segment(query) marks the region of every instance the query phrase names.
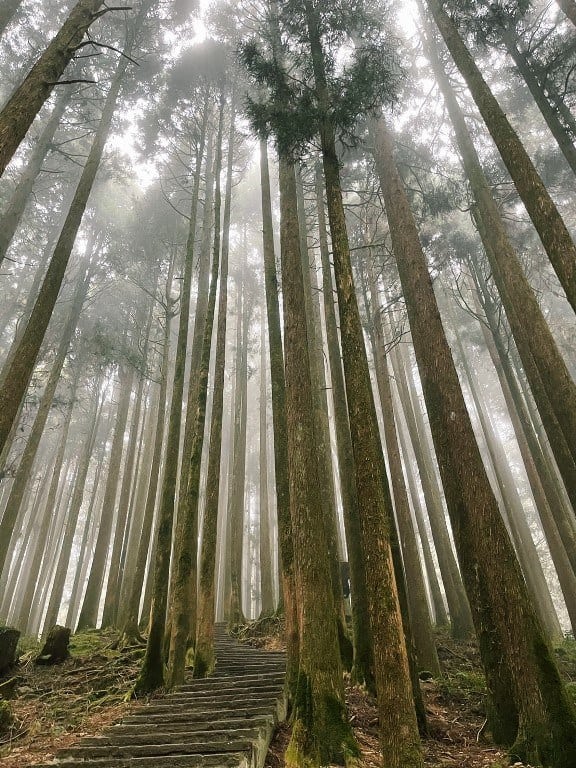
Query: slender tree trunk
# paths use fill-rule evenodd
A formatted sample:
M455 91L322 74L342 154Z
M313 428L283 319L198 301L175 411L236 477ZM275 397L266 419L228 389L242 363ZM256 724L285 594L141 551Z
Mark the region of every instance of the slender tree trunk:
M544 764L555 768L568 768L576 761L576 727L575 716L548 644L529 598L523 578L482 463L442 325L430 277L404 189L393 159L392 141L382 120L375 127L375 156L419 367L433 435L460 562L472 609L483 662L496 715L493 731L496 738L514 742L511 754L524 761Z
M2 263L22 218L36 179L40 173L44 162L51 148L53 139L72 95L72 90L65 90L58 98L52 112L35 144L34 149L18 180L16 187L7 205L0 216L0 264ZM2 11L0 7L0 31L2 26Z
M354 649L353 668L353 679L367 684L370 688L374 688L373 665L368 612L365 560L362 548L353 452L347 408L345 387L337 325L334 292L330 263L324 204L322 168L320 164L316 165L315 181L316 207L318 218L319 245L322 267L322 288L328 352L333 399L335 428L343 514L348 555L350 563L353 642Z
M237 284L238 298L238 309L237 318L238 330L237 337L235 398L234 409L234 429L233 456L228 505L230 553L230 604L228 620L231 627L244 623L245 618L242 606L242 572L245 508L247 412L247 388L248 376L247 355L248 332L252 311L252 307L243 290L242 285L239 280Z
M373 331L370 335L373 347L374 363L384 425L384 434L398 530L398 536L402 551L411 630L419 667L430 672L436 677L440 677L440 667L436 649L426 595L425 583L404 478L400 450L394 416L393 404L387 357L385 353L384 336L381 318L381 308L374 274L370 275L371 313L369 321Z
M0 524L0 571L3 569L18 515L22 507L25 489L28 482L50 411L69 347L76 327L88 289L90 281L90 275L82 275L72 300L72 305L64 328L53 364L24 450L21 459Z
M124 444L124 439L134 376L134 369L121 364L119 368L119 397L112 443L110 454L108 473L96 546L82 608L78 621L78 630L95 627L97 623L102 590L105 574L110 541L116 516L116 499L120 475L120 470Z
M190 602L189 594L195 586L190 575L197 556L197 544L196 535L199 486L211 343L215 309L220 249L220 174L222 162L222 137L225 99L223 90L220 99L220 112L214 175L216 181L215 204L215 241L213 255L211 281L209 293L197 392L198 398L192 412L196 414L185 504L182 508L178 523L179 528L174 550L173 609L170 668L170 676L172 684L182 674L189 633L190 616L188 612L184 616L183 605L189 610ZM169 582L170 556L174 511L174 505L162 503L160 508L154 568L150 628L143 666L135 687L135 694L146 693L164 684L164 660L163 649ZM174 392L172 396L171 423L179 419L175 411L181 412L183 392L183 378L177 410L174 404ZM170 459L177 461L177 456L170 457L167 447L165 462L168 468ZM182 664L174 656L175 648L181 655L183 646ZM174 489L177 471L174 469Z
M16 89L0 113L0 175L2 174L27 132L34 119L47 99L81 44L85 34L93 22L108 10L100 10L104 4L103 0L78 0L60 30L33 67L22 84Z
M61 602L72 549L72 545L85 490L85 485L99 423L103 400L95 399L93 408L88 421L89 429L79 462L71 499L68 508L64 525L63 536L56 568L54 580L44 624L44 631L49 630L56 622Z
M198 507L200 492L200 473L204 440L208 382L216 299L216 283L219 279L227 281L228 233L223 238L222 255L220 245L220 210L221 206L220 173L222 162L222 152L223 124L225 108L225 90L222 86L217 143L215 177L216 181L215 200L215 219L212 281L209 296L198 380L197 399L193 412L196 417L186 492L186 506L179 521L174 546L174 562L171 585L172 621L169 654L169 675L168 682L171 687L183 682L184 677L186 654L190 639L194 642L196 634L196 624L191 622L191 605L196 606L196 581L198 549L197 535L198 523ZM230 119L230 138L228 148L227 182L224 218L225 232L230 223L230 198L231 194L235 111L233 95ZM219 276L218 265L221 256L222 262ZM226 266L226 273L222 274L222 265Z
M555 270L572 308L576 311L576 247L552 199L520 140L485 81L473 58L459 35L456 25L444 9L440 0L426 0L427 5L458 68L466 82L477 106L496 145Z
M530 64L527 54L518 48L514 34L511 30L504 30L503 39L509 54L514 61L544 119L556 141L566 161L575 175L576 173L576 148L570 135L559 118L559 114L550 103Z
M524 367L572 505L576 509L576 388L513 248L483 172L460 109L431 42L428 45L428 54L440 86L454 129L463 164L476 201L476 222Z
M273 228L267 144L265 140L260 140L260 160L263 236L264 281L265 287L272 400L272 415L274 442L274 458L279 557L281 574L281 604L283 604L286 626L287 662L287 690L290 696L294 695L297 676L299 649L298 622L295 589L294 554L293 550L288 469L288 460L284 358L282 340Z
M445 589L451 623L452 635L458 639L463 639L473 633L474 629L468 601L451 543L435 469L433 463L419 399L415 395L414 380L409 366L403 364L397 347L392 354L394 373L403 406L409 432L418 467L434 544L438 558L439 567Z
M261 312L260 365L259 437L259 553L260 575L261 617L272 614L274 610L274 603L272 565L272 545L270 523L269 492L268 479L267 390L266 384L267 380L266 372L267 368L266 349L266 324L264 320L262 307Z
M147 488L142 527L134 570L126 590L128 598L124 619L123 638L128 643L140 638L138 623L141 598L145 583L146 564L152 538L154 517L158 487L161 474L162 451L166 418L167 384L170 353L171 320L173 315L171 294L173 278L174 258L170 264L166 287L166 305L161 363L159 372L160 384L159 388L152 460L149 477L145 484Z
M98 127L81 177L37 299L15 350L8 370L2 372L3 383L0 389L0 451L3 449L32 375L37 357L56 302L74 244L92 188L112 122L128 61L125 57L121 57L105 103ZM84 0L77 5L99 6L104 3Z

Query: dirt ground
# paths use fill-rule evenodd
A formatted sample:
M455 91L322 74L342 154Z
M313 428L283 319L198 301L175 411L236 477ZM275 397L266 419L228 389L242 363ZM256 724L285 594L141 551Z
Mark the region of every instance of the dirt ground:
M137 674L143 649L139 647L119 649L115 632L93 632L73 637L70 660L56 667L37 666L32 662L36 651L31 647L21 655L19 665L14 671L14 691L9 703L13 714L12 725L0 733L0 767L5 768L26 768L32 764L50 759L58 749L71 745L84 736L98 734L105 726L119 721L134 704L128 701L128 695ZM422 741L427 768L502 768L509 764L506 755L492 744L483 731L485 691L476 648L473 644L457 644L445 635L438 637L438 647L443 673L442 679L422 681L430 735ZM346 691L348 710L362 754L361 767L380 768L381 760L378 742L378 720L374 702L363 688L347 684ZM275 650L281 648L280 627L270 624L252 630L244 628L237 633L241 641ZM284 724L278 728L267 758L266 768L281 768L284 764L283 755L290 736L290 725ZM567 649L561 649L559 659L569 680L576 680L576 653L573 642Z

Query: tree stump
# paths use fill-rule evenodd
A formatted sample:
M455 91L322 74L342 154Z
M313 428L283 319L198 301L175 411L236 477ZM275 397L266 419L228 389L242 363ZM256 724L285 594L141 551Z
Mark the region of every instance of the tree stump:
M17 629L9 627L0 627L0 676L16 664L17 657L16 656L17 644L21 633Z
M37 664L50 665L64 662L69 656L69 652L68 648L71 634L71 629L56 624L50 631L43 647L39 655L34 662Z

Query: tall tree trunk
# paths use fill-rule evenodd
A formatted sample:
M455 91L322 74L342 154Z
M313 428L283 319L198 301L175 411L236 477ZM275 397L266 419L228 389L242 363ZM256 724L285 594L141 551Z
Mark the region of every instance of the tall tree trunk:
M328 546L332 586L338 629L341 659L346 669L350 670L353 662L353 647L346 632L342 587L339 564L343 559L339 538L331 442L328 415L327 388L324 364L324 349L318 299L318 288L315 269L310 260L313 255L309 253L305 203L301 169L297 165L296 174L300 241L305 297L308 341L314 404L316 445L319 464L319 480L324 501L326 536Z
M37 357L56 302L74 244L93 185L111 125L128 62L125 57L121 57L107 97L92 145L72 202L39 293L24 331L18 342L8 369L2 372L2 386L0 390L0 452L3 449L32 375ZM82 0L77 6L101 6L102 2Z
M558 111L552 106L532 68L527 54L519 49L516 42L516 38L512 30L503 30L503 39L508 52L515 63L544 119L556 141L564 157L574 174L576 174L576 149L572 138L560 119Z
M507 168L553 266L572 308L576 311L576 247L552 199L520 140L484 79L474 60L460 36L456 25L444 9L440 0L426 0L427 5L458 68L464 79Z
M484 469L441 322L430 276L404 189L393 158L392 141L382 120L374 127L375 157L407 309L434 441L463 576L469 596L488 684L496 714L493 727L495 738L514 743L511 753L523 761L541 763L558 768L568 768L576 759L576 725L574 713L543 631L534 611L517 561Z
M166 417L167 383L170 354L171 321L173 316L173 309L171 295L173 278L174 258L170 263L166 285L166 305L162 351L162 358L159 368L159 377L160 381L157 405L152 461L146 487L146 496L141 533L133 573L125 589L128 599L124 616L123 637L128 643L140 637L138 623L141 598L144 587L147 558L151 543L157 494L161 471L162 454Z
M439 567L445 589L451 624L452 634L455 638L462 639L473 633L472 615L452 547L435 468L433 462L419 399L415 394L414 380L410 366L403 364L400 350L396 348L392 355L394 373L418 467L434 544L438 558Z
M281 604L283 604L286 623L287 667L287 690L290 696L294 694L297 675L299 648L298 625L295 589L294 554L293 550L288 469L288 459L284 362L281 328L273 228L267 144L263 138L260 142L260 161L263 237L264 280L265 288L272 400L272 414L274 445L274 459L279 556L281 575Z
M33 121L82 43L85 34L94 21L108 11L107 7L100 10L105 3L101 0L78 0L60 30L33 67L23 82L14 92L0 113L0 176L2 174L27 132Z
M316 94L322 114L320 136L339 310L342 351L352 442L354 455L363 547L368 575L367 584L378 708L380 716L380 740L390 768L417 768L423 765L416 716L411 689L411 682L391 550L392 502L388 485L362 328L353 278L341 187L339 162L336 149L335 130L330 117L332 111L326 75L318 12L309 0L304 5Z
M116 501L124 443L124 439L134 376L134 369L120 363L118 374L119 378L119 397L112 443L110 454L109 465L96 546L82 608L78 621L78 629L92 628L97 624L101 595L109 552L109 547L116 515Z
M474 194L476 223L518 350L572 505L576 511L576 386L559 351L510 240L486 179L459 106L452 91L433 44L428 40L427 54L431 62L444 98L454 129L464 168Z
M0 216L0 264L2 263L22 218L36 179L40 173L44 162L51 148L53 139L65 111L70 101L72 94L72 90L65 90L58 98L52 112L35 144L33 151L26 165L18 179L16 187L7 205ZM0 10L0 29L1 25L1 8Z
M191 623L191 593L196 591L196 565L198 554L197 527L200 486L200 469L204 441L206 402L206 392L199 389L207 388L215 307L215 300L206 307L212 315L206 325L201 363L197 406L194 412L197 420L195 425L192 458L199 465L189 472L187 494L192 497L192 503L186 508L187 515L178 521L178 530L175 543L175 562L172 585L172 626L169 655L169 684L173 686L183 682L186 656L189 640L200 636L203 647L197 660L195 654L194 675L200 677L213 666L213 614L214 592L198 597L199 605L205 610L203 623ZM211 278L220 282L216 342L216 363L212 412L212 425L221 432L224 376L229 240L235 131L235 93L233 91L230 118L222 243L220 254L220 179L216 176L214 255L215 265L220 256L220 272ZM217 488L207 486L203 534L208 536L207 547L215 534L218 506L220 450L218 446L218 457L214 456L212 470L218 474L210 478ZM223 87L220 107L217 164L221 163L221 148L225 97ZM213 505L207 518L209 493L216 494L211 500ZM206 337L209 322L210 338ZM210 602L201 603L202 598Z
M57 352L51 368L50 375L47 382L24 450L21 459L0 524L0 572L4 567L15 525L21 508L25 490L38 450L64 364L77 324L88 289L90 281L90 275L81 275L61 337Z
M267 380L266 371L267 367L266 350L266 325L261 307L260 368L259 428L259 540L258 544L259 552L260 580L261 616L266 616L272 614L274 607L272 563L272 545L270 521L268 472L268 437L267 430L268 426L267 411Z
M322 290L328 353L333 399L335 429L343 515L350 568L353 642L354 652L352 676L354 680L366 683L370 688L374 687L372 654L368 612L365 560L362 548L353 452L347 409L346 396L337 324L333 282L330 262L323 192L322 166L317 163L315 175L316 208L318 219L319 245L322 269Z
M246 443L247 431L248 333L252 311L252 307L239 279L237 283L238 301L237 325L236 379L235 390L233 455L228 504L228 529L230 545L230 602L228 622L233 627L245 621L242 603L242 570L244 535L246 468Z
M220 111L214 174L216 184L215 201L215 229L211 279L204 332L201 363L198 378L197 400L192 411L196 415L188 473L188 484L185 503L179 515L177 540L174 547L173 614L172 633L178 636L178 645L185 629L183 641L185 658L189 632L189 614L184 616L181 607L185 600L188 610L190 603L189 595L195 585L190 578L192 562L196 563L197 551L196 532L201 459L203 441L211 344L216 298L216 285L219 271L220 241L220 175L222 163L222 139L225 97L222 89L220 100ZM174 512L174 505L162 503L160 507L153 577L151 617L146 652L140 674L135 686L135 694L146 693L164 685L164 658L163 649L169 582L170 561ZM178 444L174 446L177 455L170 457L167 446L165 461L166 469L171 459L177 462ZM171 424L180 418L176 413L172 394ZM177 409L181 415L183 391L183 377ZM174 659L172 654L170 676L174 681ZM175 468L173 483L175 490L176 472Z
M69 505L67 510L57 564L46 616L44 622L44 631L48 630L56 623L64 589L70 558L74 536L84 495L86 480L100 419L103 401L103 394L100 401L96 397L88 421L88 431L83 449L79 459L77 472Z
M398 536L403 558L410 622L419 668L429 671L436 677L440 677L440 669L428 606L424 578L404 478L393 407L392 393L381 316L381 308L374 274L370 274L371 311L369 321L373 330L370 335L373 348L374 363L384 425L384 434L398 530Z
M286 406L291 515L296 569L296 592L299 609L299 625L300 649L298 679L294 703L292 736L287 755L288 765L322 765L342 761L343 757L358 750L346 717L341 667L322 504L318 483L318 464L315 450L314 411L309 359L302 263L299 244L296 184L294 163L280 156L281 253L284 317Z

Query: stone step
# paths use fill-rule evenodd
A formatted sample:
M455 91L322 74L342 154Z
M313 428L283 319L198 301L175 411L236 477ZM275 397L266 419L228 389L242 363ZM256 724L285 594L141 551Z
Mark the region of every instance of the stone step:
M66 768L250 768L251 758L243 752L234 753L182 755L172 755L123 758L112 757L76 760L70 759L60 763L53 762L36 765L32 768L55 768L58 764Z
M225 682L227 688L231 690L255 690L261 685L276 685L283 688L285 677L283 673L269 673L255 675L231 677L212 677L204 679L193 679L177 687L176 692L188 691L193 692L201 692L214 689L221 686Z
M218 709L198 710L191 711L185 707L177 710L169 708L163 708L158 711L151 711L147 708L143 708L124 718L122 722L128 725L147 723L158 725L165 722L180 723L188 723L192 722L199 723L219 719L246 719L273 714L277 711L267 704L250 707L222 708Z
M229 728L221 730L193 731L171 730L168 724L163 730L147 729L140 729L135 733L123 734L115 732L100 736L83 738L81 748L104 747L158 746L163 745L182 745L187 747L189 753L211 751L211 744L249 741L253 741L261 736L266 724L260 726ZM76 750L78 748L74 747L70 749Z
M94 759L114 757L121 759L136 757L152 757L156 756L222 753L230 752L239 753L252 748L252 743L249 739L230 737L197 746L179 743L163 744L141 744L113 745L105 744L101 746L90 745L85 747L81 745L64 749L58 752L58 758L65 760L69 758L76 759Z
M172 702L187 701L201 702L207 700L216 700L234 697L240 700L244 697L264 696L269 695L280 694L283 688L282 684L275 682L270 684L265 682L251 688L243 687L229 687L227 684L223 686L213 686L207 689L189 690L182 690L179 688L172 693L168 694L164 700Z
M175 713L186 711L193 713L200 711L216 713L221 709L235 709L239 712L249 711L257 707L274 705L282 696L277 693L259 696L247 694L241 697L223 697L210 699L196 700L192 697L186 699L174 701L167 699L159 699L142 710L148 714L157 714L169 710Z
M193 734L201 731L206 734L221 730L230 729L274 727L275 719L268 711L249 717L236 717L236 711L230 710L228 719L219 715L217 720L200 721L195 718L191 721L187 720L183 721L168 719L156 721L146 721L146 728L152 734L169 732L174 733L186 733ZM123 723L110 726L104 729L103 734L112 738L119 736L138 735L142 733L142 722L131 723Z

